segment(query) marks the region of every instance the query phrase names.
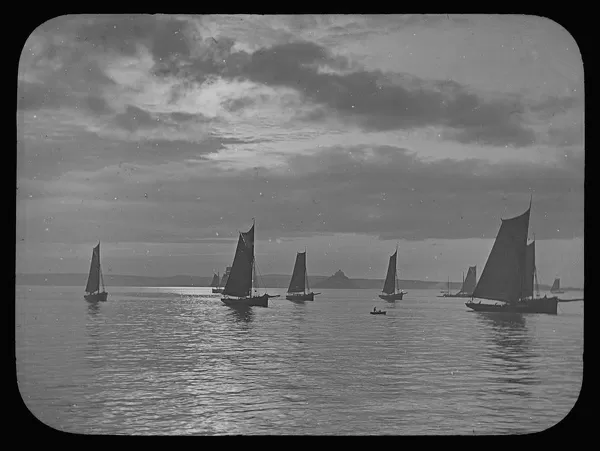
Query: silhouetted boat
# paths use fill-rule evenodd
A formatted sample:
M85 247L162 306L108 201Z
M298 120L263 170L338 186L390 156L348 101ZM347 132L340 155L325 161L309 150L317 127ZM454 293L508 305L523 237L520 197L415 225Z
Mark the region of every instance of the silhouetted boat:
M378 310L374 309L374 310L370 312L370 314L375 315L386 315L386 311Z
M108 294L105 289L101 268L100 257L100 241L97 246L93 248L91 263L85 292L88 293L83 297L90 302L103 302L107 300L107 296ZM102 292L100 292L100 282L102 285Z
M479 281L476 286L471 299L466 306L476 311L493 312L538 313L557 314L558 297L534 297L533 288L534 275L537 279L535 264L535 241L528 245L527 240L531 207L531 202L527 211L519 216L501 221L501 226ZM502 304L489 304L475 303L472 298L476 298L500 301Z
M251 306L268 307L268 299L273 296L266 294L258 295L256 288L256 268L254 254L254 231L255 227L253 219L253 225L248 232L240 232L235 255L229 276L223 290L224 297L220 300L228 306Z
M310 291L306 268L306 250L305 252L297 254L292 276L286 297L286 299L294 301L314 301L314 296L321 293L314 293Z
M560 280L559 278L555 278L555 279L552 286L550 290L551 293L562 294L565 292L560 289Z
M403 300L403 295L407 293L398 289L397 268L396 270L397 260L397 245L396 250L394 254L389 258L388 269L382 292L379 297L389 302L394 302L397 300Z
M445 290L446 291L442 290L439 292L443 294L437 297L449 297L450 295L450 284L449 277L447 283L447 289Z
M211 282L212 292L213 293L221 293L223 292L223 288L220 287L219 279L219 275L214 273L213 278Z
M441 297L461 297L465 298L471 297L476 285L476 266L471 266L468 270L466 279L464 279L461 289L458 293L454 294L449 294L449 285L448 288L448 292L442 295Z

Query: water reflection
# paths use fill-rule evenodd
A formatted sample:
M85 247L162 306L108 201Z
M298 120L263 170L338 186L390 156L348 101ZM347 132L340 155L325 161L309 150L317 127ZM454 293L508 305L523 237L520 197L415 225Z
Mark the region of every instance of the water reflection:
M99 304L94 302L90 303L88 302L87 306L88 314L92 315L96 315L99 312L100 308Z
M307 307L305 303L293 303L292 314L293 319L294 318L295 322L304 322L305 320Z
M305 343L305 336L306 310L307 306L303 304L294 303L291 311L290 320L290 335L294 337L297 344L304 345Z
M100 317L98 314L100 310L98 303L90 303L88 306L88 318L86 322L87 345L85 349L85 355L86 359L91 366L96 369L104 367L103 358L100 351L100 344L102 337L102 327Z
M246 324L246 325L250 323L254 320L254 313L252 307L244 306L227 306L229 310L227 314L227 317L237 323Z
M499 391L508 394L526 396L531 396L530 388L524 391L524 388L541 383L535 376L533 361L537 355L532 351L532 338L527 327L526 319L523 315L508 313L493 313L477 312L477 316L489 332L489 346L485 346L484 353L494 374L490 379L500 384Z

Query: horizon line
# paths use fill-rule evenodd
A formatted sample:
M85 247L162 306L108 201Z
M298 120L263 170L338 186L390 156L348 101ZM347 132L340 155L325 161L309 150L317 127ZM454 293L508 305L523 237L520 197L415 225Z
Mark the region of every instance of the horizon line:
M132 274L106 274L105 277L131 277L146 278L161 279L181 277L203 278L212 279L212 275L205 276L201 275L178 274L174 275L160 276L138 275ZM65 275L87 277L88 273L15 273L15 277L20 276L46 276ZM398 279L399 281L412 282L418 282L442 284L447 284L449 281L440 281L424 279ZM379 278L357 277L346 277L350 280L384 281L386 277ZM291 277L287 274L270 273L261 276L262 278L275 276L282 277ZM309 278L316 277L331 278L335 273L331 275L319 275L317 274L309 276ZM565 286L560 289L570 289L583 290L583 287L575 287ZM451 284L462 284L461 280L455 281L450 281ZM538 284L541 286L546 286L546 284ZM552 287L550 283L547 287Z

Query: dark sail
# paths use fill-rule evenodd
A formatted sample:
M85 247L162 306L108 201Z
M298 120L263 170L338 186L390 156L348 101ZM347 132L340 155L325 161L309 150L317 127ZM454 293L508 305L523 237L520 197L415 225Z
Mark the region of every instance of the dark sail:
M382 291L387 294L391 294L395 292L396 286L395 282L396 280L396 264L397 250L389 259L388 270L387 274Z
M470 267L469 267L467 275L463 283L463 285L460 291L461 293L465 293L469 294L473 292L475 288L476 284L476 266L472 266Z
M530 212L530 207L526 212L519 216L502 221L501 226L481 276L472 295L472 297L509 302L516 302L521 297L525 265L525 261Z
M525 266L523 286L522 297L525 298L529 297L533 297L534 287L535 260L535 241L527 245L526 252Z
M302 253L297 253L297 255L293 271L293 273L288 290L289 293L304 292L306 284L306 252Z
M219 285L219 278L217 274L214 274L211 283L210 287L218 287Z
M560 279L556 277L551 288L551 291L556 291L560 290Z
M254 253L254 225L248 232L240 233L232 268L222 294L239 297L245 297L251 295L253 273Z
M223 287L225 286L229 276L231 269L231 267L227 267L226 270L225 274L222 276L220 286Z
M100 243L97 246L93 248L92 258L90 268L87 284L85 290L86 292L91 293L99 291L100 283Z

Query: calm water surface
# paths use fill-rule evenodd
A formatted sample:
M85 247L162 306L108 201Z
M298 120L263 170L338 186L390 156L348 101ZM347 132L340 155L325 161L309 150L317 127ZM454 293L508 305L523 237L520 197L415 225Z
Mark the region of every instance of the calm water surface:
M56 429L79 433L122 434L508 434L542 431L561 421L575 404L583 379L583 302L560 304L558 316L489 314L473 312L464 307L464 298L437 298L438 290L413 290L394 306L378 299L376 290L323 290L314 303L296 304L281 298L270 300L270 307L238 311L225 306L208 288L112 288L107 302L93 307L83 299L80 287L16 287L16 346L18 383L24 402L37 418ZM369 314L375 305L388 311L386 316ZM271 289L270 293L284 294L286 289Z

